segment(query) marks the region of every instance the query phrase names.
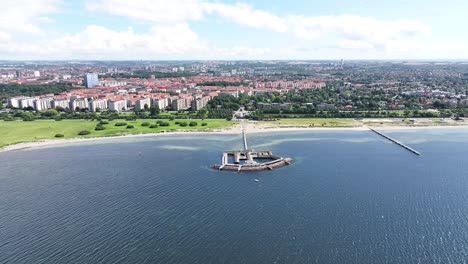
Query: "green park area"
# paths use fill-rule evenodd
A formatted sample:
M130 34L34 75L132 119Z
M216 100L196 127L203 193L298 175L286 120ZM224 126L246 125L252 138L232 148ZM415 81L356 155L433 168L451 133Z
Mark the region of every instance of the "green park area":
M23 142L39 141L49 139L62 139L100 137L134 134L159 133L174 131L212 131L218 129L227 128L237 123L221 119L199 120L194 119L186 120L163 120L147 119L143 120L127 121L120 119L121 120L105 121L67 120L58 121L52 120L18 121L0 121L0 147Z

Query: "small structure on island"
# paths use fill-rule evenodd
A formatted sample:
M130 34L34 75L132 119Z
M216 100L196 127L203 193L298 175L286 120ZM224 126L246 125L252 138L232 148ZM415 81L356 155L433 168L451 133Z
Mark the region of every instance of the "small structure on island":
M292 158L284 158L279 156L273 155L272 151L267 150L265 151L258 151L248 148L247 139L246 133L244 128L242 128L242 134L243 138L244 150L224 151L222 156L222 160L221 164L212 165L212 168L220 170L225 170L241 172L242 171L252 171L271 170L275 168L283 166L288 165L292 162Z

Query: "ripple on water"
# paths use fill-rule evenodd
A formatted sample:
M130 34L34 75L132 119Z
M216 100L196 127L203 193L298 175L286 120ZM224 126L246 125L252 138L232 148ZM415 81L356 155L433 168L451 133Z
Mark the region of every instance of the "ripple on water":
M423 157L414 157L362 132L326 132L306 133L249 134L249 143L256 148L270 147L277 154L294 157L293 165L271 171L241 174L211 170L208 166L218 161L221 151L242 146L238 136L218 136L215 140L200 136L139 139L115 143L81 144L64 147L1 153L0 181L0 263L296 263L463 263L468 257L468 210L466 206L468 183L465 158L468 153L468 138L453 132L449 135L461 140L455 142L423 132L417 134L390 132L393 137L404 142L419 138L418 149L424 150Z

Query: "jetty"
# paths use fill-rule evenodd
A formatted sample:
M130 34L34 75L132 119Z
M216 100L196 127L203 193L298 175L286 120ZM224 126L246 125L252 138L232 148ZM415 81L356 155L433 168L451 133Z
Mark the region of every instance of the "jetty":
M242 134L244 149L240 150L224 151L221 160L221 164L216 164L212 165L212 168L220 170L237 171L237 172L248 171L254 171L271 170L283 166L288 165L292 162L292 158L283 158L283 157L274 155L271 150L264 150L260 151L251 149L249 149L247 141L247 137L245 129L242 122Z
M419 152L408 146L386 135L381 132L378 131L372 128L368 127L369 129L370 130L388 140L411 152L412 153L418 155L418 156L421 155L420 152Z

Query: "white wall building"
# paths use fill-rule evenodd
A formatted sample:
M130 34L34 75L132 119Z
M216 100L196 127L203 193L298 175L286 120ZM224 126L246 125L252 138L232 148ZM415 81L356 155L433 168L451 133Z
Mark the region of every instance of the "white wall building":
M127 82L111 80L101 80L103 81L99 81L100 86L111 87L115 87L126 86L127 84Z
M147 105L148 108L151 107L151 99L149 98L142 98L140 99L135 101L135 110L143 110L145 109L145 105Z
M87 73L84 75L84 79L83 81L84 85L88 88L91 88L99 85L99 81L98 74L96 73Z
M160 98L158 99L153 99L152 104L153 105L157 105L161 110L167 108L169 105L169 98Z
M20 102L22 98L14 97L10 98L9 97L8 104L9 106L13 108L20 108Z
M208 96L202 96L204 97L200 97L192 101L191 104L192 111L197 111L206 106L210 100L211 98Z
M116 101L109 101L109 109L115 111L119 112L127 110L127 101L125 100L120 100Z
M24 98L20 100L19 108L25 108L30 107L34 108L34 100L36 99L32 98Z
M108 109L108 104L107 100L103 99L97 99L90 102L89 101L90 111L92 112L96 112L98 108L100 111Z
M51 103L53 100L53 98L40 98L42 99L38 99L34 100L34 108L36 111L40 111L52 108Z
M70 110L75 111L77 107L80 109L89 109L89 104L87 98L75 98L77 99L72 99L70 102Z
M58 100L53 100L51 103L51 107L54 108L60 107L64 109L70 108L69 107L69 101L66 99L60 99Z

